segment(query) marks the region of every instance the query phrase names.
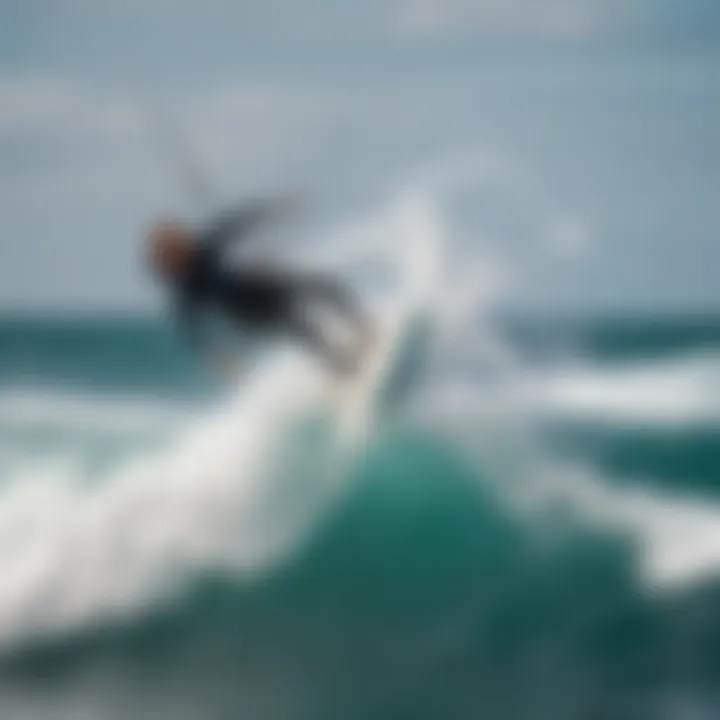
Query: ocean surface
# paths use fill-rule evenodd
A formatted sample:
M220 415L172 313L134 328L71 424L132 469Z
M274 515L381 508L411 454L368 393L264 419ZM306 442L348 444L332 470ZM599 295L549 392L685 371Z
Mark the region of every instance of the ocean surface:
M2 718L359 718L714 718L720 716L720 329L712 319L504 324L502 333L537 379L518 401L488 407L466 387L457 402L449 389L417 403L432 378L429 370L408 369L414 354L429 353L430 343L407 340L383 393L393 401L378 405L362 437L346 444L331 434L339 410L312 404L312 373L298 377L301 360L284 358L262 360L231 394L203 370L163 323L150 321L8 319L0 325L0 710Z
M239 377L229 384L213 377L163 320L6 317L0 324L0 718L10 720L636 720L711 720L720 716L720 329L717 318L626 317L618 320L505 320L485 294L489 275L452 272L452 284L441 278L436 225L421 206L401 211L406 233L392 220L386 232L412 239L404 256L376 226L346 233L344 249L367 244L369 234L397 255L401 272L377 313L394 319L394 342L383 377L354 394L326 377L311 359L281 344L249 355Z

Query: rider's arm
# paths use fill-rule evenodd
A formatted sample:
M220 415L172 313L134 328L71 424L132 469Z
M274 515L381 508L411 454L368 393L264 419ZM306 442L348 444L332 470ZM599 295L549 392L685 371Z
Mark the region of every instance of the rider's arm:
M200 236L202 246L211 250L219 250L231 243L245 240L250 235L260 226L267 221L281 218L293 209L296 204L293 198L284 196L251 202L225 214Z

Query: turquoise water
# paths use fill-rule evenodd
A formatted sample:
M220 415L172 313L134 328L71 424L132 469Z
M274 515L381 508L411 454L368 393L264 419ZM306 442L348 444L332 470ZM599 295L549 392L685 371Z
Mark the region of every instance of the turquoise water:
M256 719L713 718L720 714L720 583L720 443L720 331L713 321L508 325L506 334L545 393L490 418L470 374L456 406L433 374L409 367L390 409L378 410L368 435L348 449L331 438L327 417L303 397L290 404L288 387L313 384L305 374L284 386L281 368L250 373L232 401L161 324L136 321L13 321L0 326L0 651L0 716L12 718L252 718Z

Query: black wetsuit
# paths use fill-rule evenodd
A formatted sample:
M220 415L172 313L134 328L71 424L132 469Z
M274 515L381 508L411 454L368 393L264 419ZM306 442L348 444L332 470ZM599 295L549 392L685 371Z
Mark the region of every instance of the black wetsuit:
M361 329L364 322L358 307L346 288L332 277L307 275L276 269L259 269L228 265L224 251L230 244L245 240L259 224L274 212L271 202L249 206L227 216L199 236L192 263L177 283L178 307L181 322L193 344L205 343L205 311L211 309L219 311L237 325L254 332L280 331L289 333L320 354L337 370L344 370L352 360L347 351L334 347L307 309L320 303Z

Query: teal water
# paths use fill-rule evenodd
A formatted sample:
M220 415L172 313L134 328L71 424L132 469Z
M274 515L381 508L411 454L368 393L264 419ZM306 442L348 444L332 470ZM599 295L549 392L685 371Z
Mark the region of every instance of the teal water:
M570 402L524 415L488 453L481 424L473 416L440 414L436 404L377 419L368 438L330 472L343 476L333 492L295 458L279 486L250 472L248 455L227 476L239 487L257 479L240 497L239 536L214 534L220 521L205 525L183 520L181 539L161 541L177 519L204 512L213 492L221 505L238 501L232 482L191 483L166 460L167 478L136 483L132 463L152 448L169 447L180 458L176 426L184 417L208 414L223 393L165 329L150 323L10 322L0 327L0 466L5 493L0 500L0 713L3 718L419 719L530 718L715 718L720 714L720 582L718 486L720 479L720 417L713 413L720 342L715 322L635 323L636 343L627 324L557 326L552 333L514 329L515 343L577 391ZM277 518L295 517L306 500L304 519L271 557L254 552L277 539ZM147 521L152 496L190 485L170 496L156 526ZM624 380L628 368L657 392L632 394L642 383ZM163 585L159 578L182 565L181 581ZM282 490L250 505L250 497L271 485ZM206 548L181 563L189 541ZM242 551L243 560L223 556L228 546ZM561 475L568 484L557 494L554 483ZM290 452L274 443L272 457ZM153 559L146 578L141 560ZM21 497L18 486L37 488ZM75 537L78 525L93 529ZM425 379L415 377L418 395Z

